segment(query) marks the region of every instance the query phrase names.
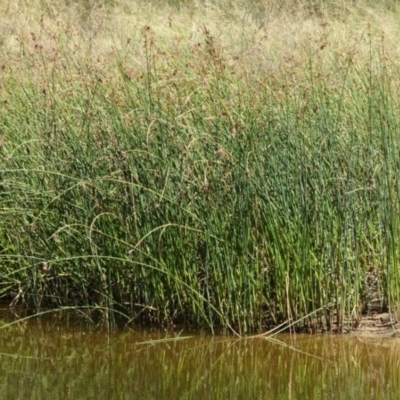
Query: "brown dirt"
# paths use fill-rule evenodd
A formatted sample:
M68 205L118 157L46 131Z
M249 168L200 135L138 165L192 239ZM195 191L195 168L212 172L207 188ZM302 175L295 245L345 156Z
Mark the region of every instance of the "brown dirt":
M357 328L350 331L350 334L364 337L387 338L396 338L400 339L400 321L396 319L388 313L377 313L372 315L362 317L360 322Z

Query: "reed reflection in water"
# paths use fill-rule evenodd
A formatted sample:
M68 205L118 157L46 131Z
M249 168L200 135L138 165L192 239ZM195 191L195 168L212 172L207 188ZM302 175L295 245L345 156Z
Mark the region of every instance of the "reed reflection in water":
M397 399L400 392L400 342L395 339L364 339L352 336L333 336L283 335L270 340L263 338L236 339L224 337L213 337L185 332L177 333L146 330L122 330L108 333L89 325L50 319L37 319L18 324L0 330L0 399L136 399L261 399Z

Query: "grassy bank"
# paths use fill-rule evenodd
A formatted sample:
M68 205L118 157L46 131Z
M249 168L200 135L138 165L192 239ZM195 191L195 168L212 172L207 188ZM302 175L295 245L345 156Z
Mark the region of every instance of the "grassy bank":
M310 8L310 2L263 3L217 2L175 2L169 5L114 2L71 2L64 8L53 2L14 2L2 7L0 109L0 298L38 308L68 306L100 308L111 323L119 312L138 322L170 324L183 322L199 326L232 328L243 333L309 316L298 325L329 329L349 316L354 323L373 306L387 307L396 314L400 291L398 241L400 233L399 202L400 79L397 10L394 2L371 10L364 1L338 7L322 1Z

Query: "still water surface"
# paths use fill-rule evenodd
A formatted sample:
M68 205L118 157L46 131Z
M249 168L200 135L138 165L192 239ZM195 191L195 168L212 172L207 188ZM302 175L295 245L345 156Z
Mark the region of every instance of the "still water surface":
M290 335L276 336L273 341L263 338L237 339L196 334L192 332L168 332L126 328L108 333L99 328L67 319L51 318L39 318L25 321L0 330L0 399L38 399L42 400L73 399L146 399L168 400L183 399L241 399L245 400L276 399L400 399L400 344L398 339L363 339L351 336L328 336Z

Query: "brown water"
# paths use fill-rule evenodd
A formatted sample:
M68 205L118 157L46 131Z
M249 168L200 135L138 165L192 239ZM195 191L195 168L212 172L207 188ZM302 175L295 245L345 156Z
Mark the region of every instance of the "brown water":
M277 336L274 341L263 339L236 339L187 333L124 329L110 333L90 325L57 318L42 318L31 320L0 329L0 399L14 400L19 399L75 399L161 399L245 399L302 399L400 399L400 342L395 339L368 340L347 336Z

